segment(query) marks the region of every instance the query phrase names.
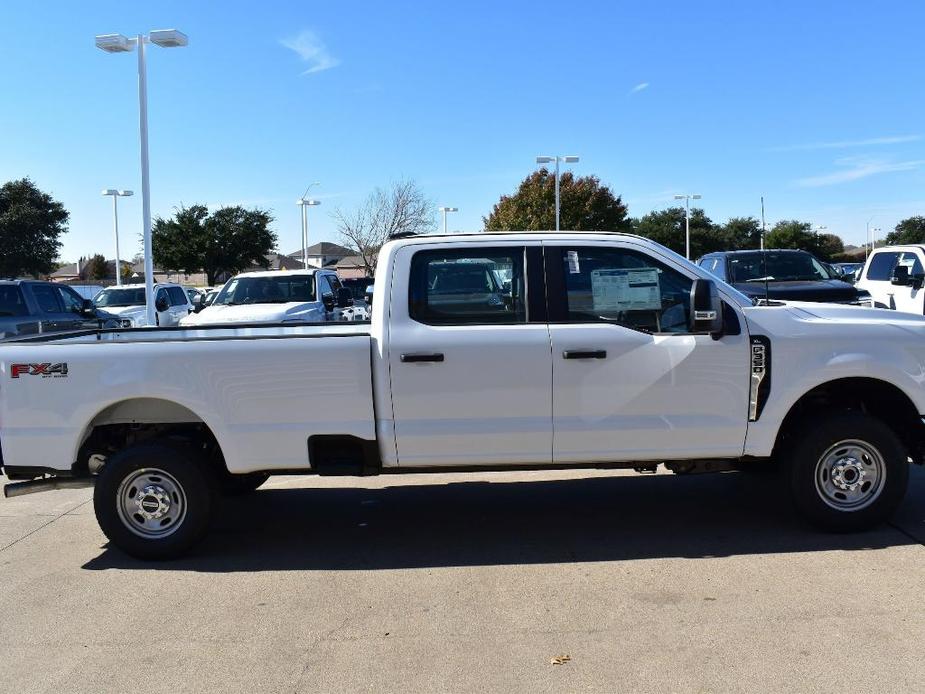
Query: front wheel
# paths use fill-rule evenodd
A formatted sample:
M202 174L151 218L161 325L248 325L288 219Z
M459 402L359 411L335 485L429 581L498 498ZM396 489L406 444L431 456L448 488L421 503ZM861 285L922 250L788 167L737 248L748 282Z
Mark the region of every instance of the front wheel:
M824 529L843 532L867 529L885 521L893 514L904 496L908 483L908 453L903 443L891 429L878 419L857 413L827 416L814 422L813 426L797 432L786 451L787 479L795 505L804 517Z
M100 527L111 542L126 553L141 559L168 559L180 556L204 536L210 519L213 492L211 475L184 449L165 444L152 443L132 446L111 457L104 466L98 477L94 492L94 509Z

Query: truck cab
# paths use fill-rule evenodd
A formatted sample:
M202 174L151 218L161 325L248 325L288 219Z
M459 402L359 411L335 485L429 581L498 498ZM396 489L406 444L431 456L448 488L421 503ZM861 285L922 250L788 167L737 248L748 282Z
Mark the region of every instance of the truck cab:
M925 314L925 291L922 286L925 281L925 245L917 245L892 246L875 249L868 258L856 286L869 292L877 307L921 315Z

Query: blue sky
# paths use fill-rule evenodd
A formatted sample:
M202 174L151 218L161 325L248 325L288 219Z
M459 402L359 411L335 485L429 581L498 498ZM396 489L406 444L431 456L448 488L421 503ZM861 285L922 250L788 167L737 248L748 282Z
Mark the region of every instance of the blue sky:
M768 221L795 217L823 226L854 243L862 242L868 218L885 232L906 215L925 214L925 97L920 36L925 4L912 2L592 2L576 3L528 2L254 2L87 2L6 3L0 28L0 181L27 176L64 203L72 215L62 258L97 252L112 256L111 209L100 188L132 188L137 196L120 203L123 255L138 251L141 214L135 54L106 54L93 47L94 34L178 27L191 37L188 48L148 51L152 210L164 216L180 203L241 204L272 208L283 250L299 247L299 214L295 201L311 181L322 206L311 210L311 240L340 240L330 212L355 206L375 187L403 177L416 179L435 204L458 206L449 227L476 231L494 202L534 169L536 154L580 154L576 174L595 174L623 196L634 216L671 205L673 192L701 192L703 207L714 220L760 213L759 196L765 195Z

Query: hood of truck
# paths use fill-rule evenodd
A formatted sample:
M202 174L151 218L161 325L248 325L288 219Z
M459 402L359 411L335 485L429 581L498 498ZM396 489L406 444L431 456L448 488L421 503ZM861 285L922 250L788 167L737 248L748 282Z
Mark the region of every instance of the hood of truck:
M214 305L207 307L200 312L191 314L180 320L180 326L188 326L233 323L276 323L286 321L300 321L313 322L321 320L321 314L318 303L291 302L282 304L251 304L229 305Z
M147 317L146 306L114 306L100 307L95 309L98 315L104 313L113 318L120 320L130 319L133 323L133 327L141 327L147 325Z
M817 281L769 281L767 285L767 297L773 300L785 300L813 302L848 302L856 300L859 292L853 285L839 280ZM735 288L751 298L764 298L766 294L765 284L761 282L733 283Z

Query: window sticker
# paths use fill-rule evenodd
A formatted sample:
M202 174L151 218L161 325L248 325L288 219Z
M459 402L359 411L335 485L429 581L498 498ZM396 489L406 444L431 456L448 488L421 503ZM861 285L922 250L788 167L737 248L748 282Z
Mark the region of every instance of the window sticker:
M567 259L569 271L570 274L580 274L579 256L577 251L567 251Z
M600 269L592 271L591 276L593 307L597 311L661 310L662 306L657 268L639 268L637 269Z

